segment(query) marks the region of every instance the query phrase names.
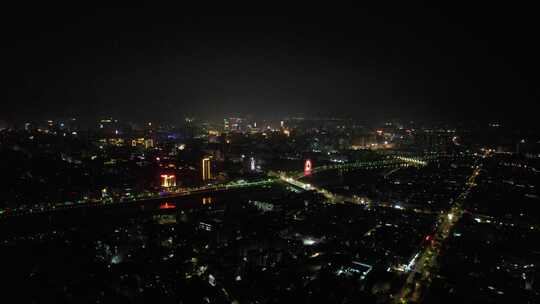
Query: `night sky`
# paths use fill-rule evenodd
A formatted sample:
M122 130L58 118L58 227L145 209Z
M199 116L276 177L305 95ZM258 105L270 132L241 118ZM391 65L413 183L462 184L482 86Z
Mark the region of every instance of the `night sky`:
M87 118L109 115L131 120L160 119L175 121L188 114L216 118L232 114L252 114L257 117L279 117L289 115L340 116L371 120L398 117L417 119L471 119L525 121L537 116L539 49L536 45L538 24L532 8L482 7L457 7L438 8L394 7L389 4L384 8L330 10L324 14L299 13L282 16L187 16L178 8L97 9L7 8L2 14L3 83L1 119L12 121L24 119L73 116Z

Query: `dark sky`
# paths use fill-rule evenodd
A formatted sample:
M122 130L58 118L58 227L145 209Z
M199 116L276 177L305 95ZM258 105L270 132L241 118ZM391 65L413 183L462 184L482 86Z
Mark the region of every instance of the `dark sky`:
M362 119L397 117L440 119L496 119L520 121L534 118L539 95L538 74L537 20L531 7L457 7L438 8L394 7L390 5L383 8L346 9L315 13L292 13L288 16L186 16L180 8L94 9L73 8L68 11L50 7L5 9L2 15L3 73L2 107L0 119L12 120L66 116L91 117L108 114L123 118L176 120L187 114L214 117L236 113L270 117L299 114L347 116Z

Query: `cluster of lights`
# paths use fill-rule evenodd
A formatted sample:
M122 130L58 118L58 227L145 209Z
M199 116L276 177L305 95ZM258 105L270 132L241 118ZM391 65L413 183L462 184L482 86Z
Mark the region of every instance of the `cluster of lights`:
M163 174L159 177L161 177L161 186L167 188L176 186L176 177L175 175L171 175Z
M423 166L427 165L427 162L413 158L409 157L400 156L396 156L397 159L414 164L420 165L424 165Z

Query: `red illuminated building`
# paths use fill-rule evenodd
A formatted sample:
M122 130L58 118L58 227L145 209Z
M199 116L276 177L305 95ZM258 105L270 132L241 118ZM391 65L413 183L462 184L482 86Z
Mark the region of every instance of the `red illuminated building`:
M304 168L304 175L306 176L311 175L312 171L312 163L310 159L308 159L305 161Z

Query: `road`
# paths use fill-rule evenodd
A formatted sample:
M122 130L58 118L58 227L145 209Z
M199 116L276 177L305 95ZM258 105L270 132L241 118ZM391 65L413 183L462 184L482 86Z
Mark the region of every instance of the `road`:
M476 185L475 181L481 170L480 166L476 166L472 173L467 180L465 189L457 198L448 212L444 213L439 216L437 229L430 243L420 251L414 264L406 279L403 287L396 297L396 303L419 303L423 298L432 281L437 266L437 262L441 252L441 249L447 240L456 223L460 220L464 212L463 205L470 192Z
M275 183L277 179L269 178L268 179L259 181L252 182L234 183L222 184L193 188L186 190L171 192L164 195L153 195L142 198L128 200L108 202L106 203L100 201L94 202L88 202L68 204L58 205L37 210L18 210L1 214L0 218L24 216L32 214L42 214L59 211L80 208L100 208L120 205L135 204L153 200L172 199L181 197L185 197L193 195L209 194L219 192L245 188L258 187L269 185Z
M277 175L269 173L267 180L253 182L235 183L220 184L196 188L174 192L164 195L153 195L145 197L128 200L109 202L105 203L100 201L91 201L79 203L57 205L45 208L37 209L14 210L9 212L4 211L0 213L0 219L4 217L22 216L32 214L46 213L77 208L86 208L91 207L95 208L109 206L113 204L131 204L150 200L183 197L191 195L206 194L242 188L255 187L271 184L277 181L276 177L288 183L305 190L314 190L322 194L331 202L335 203L354 199L354 198L341 197L331 193L324 189L300 182L299 179L303 178L303 174L296 174L294 177L288 178L282 175ZM406 160L395 158L390 159L370 162L356 162L324 166L314 168L313 174L328 170L343 169L367 169L384 168L392 166L407 166Z
M13 210L9 211L4 210L0 210L0 218L52 212L76 208L101 207L109 206L115 204L130 204L157 199L162 199L182 197L200 194L205 194L242 188L257 187L271 184L280 180L297 187L307 190L313 190L323 195L332 203L342 203L346 201L364 204L369 202L363 198L342 196L334 194L324 189L299 181L304 177L303 173L296 173L291 177L281 174L273 174L269 172L267 180L251 182L242 182L222 184L193 188L169 193L165 195L153 195L118 201L109 202L97 201L90 201L68 204L57 204L53 206L36 209ZM405 157L397 155L383 160L345 163L335 164L317 167L313 168L312 175L329 170L346 170L369 169L376 169L393 167L397 168L411 166L422 166L427 164L426 161L417 158ZM433 156L429 159L437 158L439 156Z

